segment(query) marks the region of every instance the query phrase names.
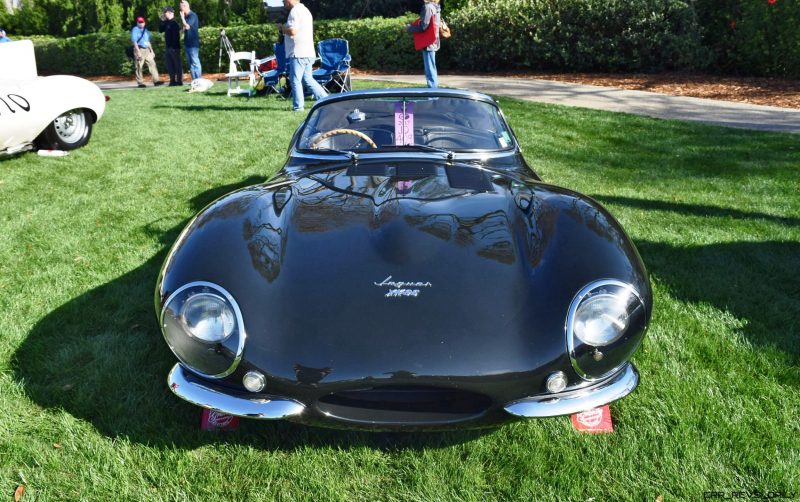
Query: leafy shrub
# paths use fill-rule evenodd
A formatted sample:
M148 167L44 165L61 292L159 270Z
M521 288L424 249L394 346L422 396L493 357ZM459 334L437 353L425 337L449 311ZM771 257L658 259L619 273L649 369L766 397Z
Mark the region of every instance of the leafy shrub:
M0 8L0 25L11 34L18 36L45 34L62 37L83 35L99 32L114 33L131 27L136 16L144 16L151 24L155 24L163 6L170 4L177 6L178 1L145 0L23 0L21 8L9 13ZM398 16L409 10L418 11L422 0L305 0L316 20L342 18L363 18L375 16ZM267 23L269 18L261 0L191 0L192 10L198 14L202 26L232 26Z
M319 21L315 23L315 35L318 40L330 38L343 38L348 39L355 66L361 68L388 69L421 69L421 60L414 51L410 36L403 29L404 25L414 19L413 15L399 18L374 18L349 21L341 20ZM125 46L130 44L128 32L112 34L102 33L65 38L34 37L38 68L41 74L54 74L61 73L91 76L111 74L130 75L134 69L124 53ZM224 29L235 50L255 50L258 58L273 54L273 45L277 40L278 34L274 24L232 26ZM227 56L223 54L221 70L220 65L219 39L220 29L215 27L200 28L200 54L203 71L207 73L227 72ZM163 37L155 31L152 37L157 63L163 62L164 44Z
M18 36L36 34L47 34L60 37L75 36L100 32L112 33L131 28L137 16L144 16L151 25L156 25L162 8L170 4L177 7L178 1L150 0L23 0L22 7L9 14L0 8L0 23L10 33ZM249 23L262 23L267 21L267 14L260 0L191 0L192 10L198 14L202 25L231 25Z
M399 18L384 18L380 17L350 21L336 20L322 22L315 30L318 39L337 38L346 38L349 42L354 66L365 69L384 69L389 71L400 70L421 70L422 66L421 57L414 51L412 37L404 29L405 25L416 19L417 15L407 15Z
M800 77L800 0L696 0L695 5L702 30L703 43L714 53L713 68L726 73L736 73L750 75Z
M378 16L398 16L409 10L418 11L423 0L350 0L346 1L338 0L303 0L304 4L310 9L316 19L335 19L340 18L357 19Z
M451 14L448 21L453 29L453 38L446 48L453 65L465 69L538 69L580 71L651 71L692 68L704 57L694 12L686 2L675 0L510 0L500 2L493 0L472 0L467 5Z
M717 70L744 74L800 76L800 44L797 39L800 22L800 0L695 0L692 4L679 0L465 0L461 9L446 11L445 18L453 29L453 37L445 41L436 61L441 69L456 68L469 71L523 70L606 71ZM412 38L402 27L418 16L409 12L398 18L377 17L353 20L320 20L315 23L316 40L339 37L349 40L354 67L391 71L422 71L421 57L413 50ZM127 31L86 35L62 39L42 37L35 40L38 64L42 74L71 73L85 75L130 74L133 68L123 53L130 37ZM226 32L237 50L255 49L258 57L270 55L278 34L273 24L227 26ZM220 72L219 27L200 28L201 62L205 72ZM159 63L163 59L163 37L154 32L154 45ZM222 72L226 70L227 58L223 55Z

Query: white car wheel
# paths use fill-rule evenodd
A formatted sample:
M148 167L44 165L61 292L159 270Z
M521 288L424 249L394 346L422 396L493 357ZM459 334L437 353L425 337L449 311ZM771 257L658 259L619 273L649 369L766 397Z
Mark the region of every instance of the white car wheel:
M40 147L51 149L70 150L78 148L86 144L90 138L92 125L91 118L85 110L81 109L76 109L65 112L58 117L42 132L37 141Z

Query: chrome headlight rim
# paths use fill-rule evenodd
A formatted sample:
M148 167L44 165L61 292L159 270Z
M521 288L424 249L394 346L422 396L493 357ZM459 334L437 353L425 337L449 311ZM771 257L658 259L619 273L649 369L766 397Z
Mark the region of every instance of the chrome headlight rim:
M241 361L247 336L242 315L238 304L230 293L222 287L214 283L206 281L194 281L185 284L174 291L166 300L163 304L159 318L162 335L170 349L179 361L186 369L199 376L211 379L221 379L227 377L235 371ZM213 291L226 300L235 314L238 342L232 363L228 369L218 374L210 374L200 371L179 355L175 348L170 342L164 328L164 318L168 307L175 298L187 290L193 288L207 288Z
M629 364L629 360L624 361L602 374L597 376L590 375L581 368L577 361L574 328L576 312L585 298L591 293L598 289L608 286L616 287L627 291L635 297L643 308L645 305L641 295L631 284L615 279L599 279L588 284L581 289L571 301L565 326L565 333L568 351L571 364L576 373L585 381L590 382L596 382L607 378L617 373ZM635 352L641 342L640 337L632 352ZM581 342L587 345L592 345Z

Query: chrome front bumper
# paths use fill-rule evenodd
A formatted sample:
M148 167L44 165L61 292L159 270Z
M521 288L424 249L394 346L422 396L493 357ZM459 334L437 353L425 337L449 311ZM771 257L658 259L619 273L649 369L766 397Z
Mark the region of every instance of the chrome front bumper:
M168 374L168 386L178 397L196 405L222 413L242 417L260 419L282 419L298 415L306 408L297 401L284 398L276 399L239 397L224 393L187 378L185 367L177 363Z
M292 418L297 418L305 409L304 405L294 400L286 398L244 397L231 395L206 385L192 378L181 364L175 364L168 376L168 385L175 395L195 405L225 414L248 418L273 420ZM537 418L567 415L584 411L611 403L628 395L637 387L639 380L638 373L632 364L628 364L622 371L605 381L595 385L554 395L533 396L515 401L503 407L506 412L515 416Z
M610 403L628 395L637 387L639 380L638 372L632 364L628 364L622 371L608 380L594 386L561 393L557 395L545 395L526 398L513 402L505 406L505 410L512 415L523 417L550 417L578 413Z

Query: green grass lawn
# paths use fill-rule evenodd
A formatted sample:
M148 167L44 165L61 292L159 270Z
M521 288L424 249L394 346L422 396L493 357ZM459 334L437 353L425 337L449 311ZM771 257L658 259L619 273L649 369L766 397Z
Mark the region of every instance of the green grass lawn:
M153 286L164 255L188 219L208 203L232 189L266 180L283 164L289 139L302 117L289 111L289 103L271 98L226 98L222 83L208 94L189 94L178 89L115 91L89 145L63 158L43 158L31 153L0 161L0 500L11 499L17 485L26 485L25 500L481 500L494 499L545 500L700 500L705 491L783 491L800 494L800 136L744 131L501 99L501 105L524 146L526 158L546 181L590 194L608 206L635 241L654 281L655 309L649 334L634 359L643 380L637 392L612 406L616 430L612 435L591 436L575 433L567 417L519 422L484 432L401 435L342 432L278 422L244 421L238 431L221 435L199 431L200 409L173 397L164 381L175 360L160 335L153 307Z

